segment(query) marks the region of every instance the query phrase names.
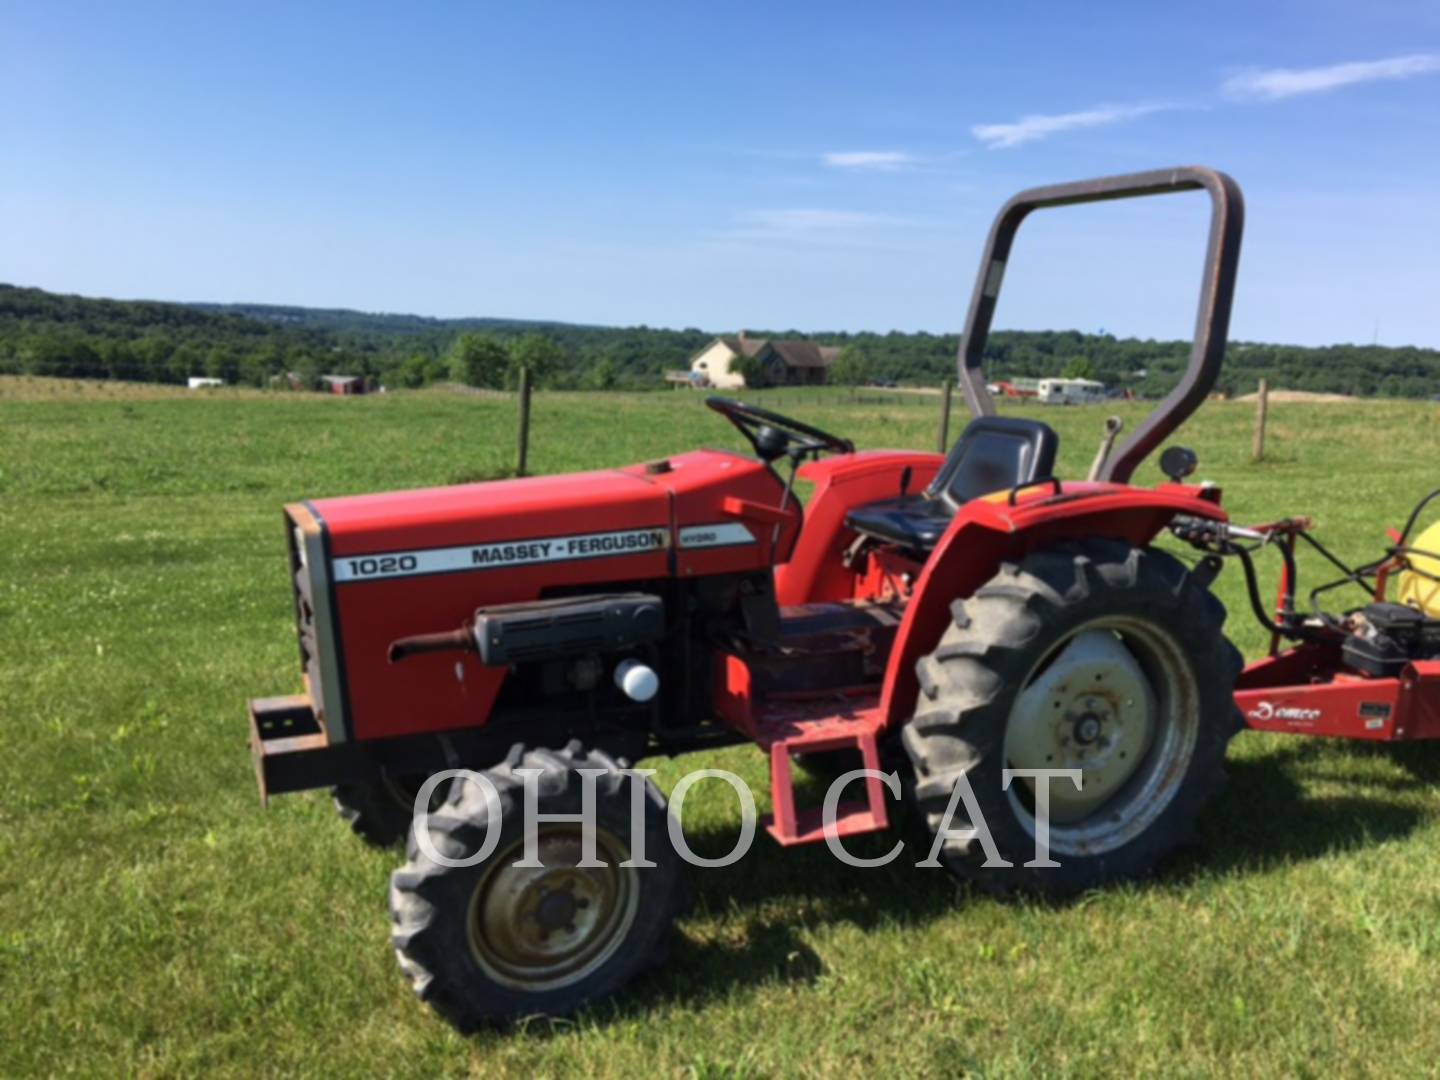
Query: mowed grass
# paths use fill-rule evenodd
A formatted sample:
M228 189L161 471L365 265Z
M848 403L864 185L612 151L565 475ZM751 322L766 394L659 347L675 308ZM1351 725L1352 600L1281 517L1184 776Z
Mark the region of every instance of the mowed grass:
M680 925L668 967L577 1019L462 1039L413 999L390 954L384 892L397 856L361 847L318 792L258 805L245 740L244 700L298 688L279 506L289 499L500 476L513 462L512 404L430 391L360 399L0 381L0 1075L41 1072L734 1076L863 1073L917 1075L1143 1072L1340 1075L1432 1073L1440 1050L1440 747L1376 748L1245 733L1233 743L1230 786L1205 819L1199 842L1155 880L1103 891L1069 904L1002 903L958 891L943 871L914 869L918 846L883 871L845 868L820 848L783 851L762 836L738 867L692 871L698 904ZM1269 460L1250 463L1251 405L1210 404L1181 433L1240 521L1308 512L1337 551L1355 560L1371 556L1420 495L1439 484L1440 412L1431 404L1273 405ZM691 394L537 396L531 464L545 473L620 464L698 445L738 445L728 426ZM936 399L772 394L769 403L874 447L934 445ZM727 851L739 831L739 810L723 785L701 785L686 805L690 837L704 854ZM1082 476L1093 454L1105 409L1043 410L1061 433L1064 474ZM1219 580L1234 639L1252 658L1264 647L1232 567ZM764 800L762 756L738 747L704 760L742 774ZM659 763L666 786L696 761ZM875 837L856 851L875 855L892 841Z

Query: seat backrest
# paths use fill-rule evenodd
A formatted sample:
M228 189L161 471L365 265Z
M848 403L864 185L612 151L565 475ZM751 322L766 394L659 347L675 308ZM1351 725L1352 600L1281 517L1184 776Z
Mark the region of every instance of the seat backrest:
M941 499L952 507L957 507L971 499L997 491L1004 491L1052 474L1058 442L1057 434L1045 423L1027 419L987 416L972 420L954 445L926 493L929 497Z

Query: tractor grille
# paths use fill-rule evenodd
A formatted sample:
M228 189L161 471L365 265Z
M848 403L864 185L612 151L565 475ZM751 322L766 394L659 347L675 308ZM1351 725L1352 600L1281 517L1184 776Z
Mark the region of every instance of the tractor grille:
M310 569L306 561L304 538L299 528L292 526L290 530L290 561L296 611L296 622L301 666L315 713L323 722L324 708L317 623Z

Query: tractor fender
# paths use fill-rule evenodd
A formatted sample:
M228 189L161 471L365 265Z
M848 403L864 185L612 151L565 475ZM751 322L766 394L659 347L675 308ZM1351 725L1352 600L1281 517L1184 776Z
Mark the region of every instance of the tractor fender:
M1020 494L1005 491L964 504L929 558L915 586L894 643L882 691L881 709L887 728L903 724L913 715L918 691L916 662L933 649L950 621L953 601L968 597L995 575L1003 562L1017 562L1027 554L1073 538L1103 537L1123 540L1135 547L1145 547L1175 516L1183 514L1221 521L1229 520L1218 504L1219 490L1167 483L1150 490L1109 483L1045 483Z
M842 564L844 550L857 536L844 522L849 511L870 502L898 496L901 476L907 468L912 475L909 490L919 492L929 484L945 459L941 454L912 451L874 450L822 459L800 467L799 477L816 488L805 510L805 524L790 559L776 569L776 593L782 606L848 599L854 595L856 575Z

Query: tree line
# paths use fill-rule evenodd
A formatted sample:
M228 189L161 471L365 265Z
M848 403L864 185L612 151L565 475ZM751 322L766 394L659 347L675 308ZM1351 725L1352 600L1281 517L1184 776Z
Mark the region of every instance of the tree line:
M696 328L609 327L498 319L446 319L261 305L201 305L92 299L0 284L0 373L178 383L199 375L247 385L318 385L322 374L359 375L392 387L418 387L445 380L498 389L513 386L519 367L528 367L537 386L560 389L659 389L666 370L682 369L716 334ZM1220 388L1237 394L1251 390L1263 376L1275 387L1366 396L1427 397L1440 393L1440 350L1340 344L1323 348L1232 342ZM1156 396L1175 384L1188 359L1189 344L1067 331L994 332L986 347L986 370L991 379L1083 373L1142 396ZM880 380L931 386L954 374L959 335L924 333L814 333L746 328L752 337L796 338L843 347L830 380L851 385Z

